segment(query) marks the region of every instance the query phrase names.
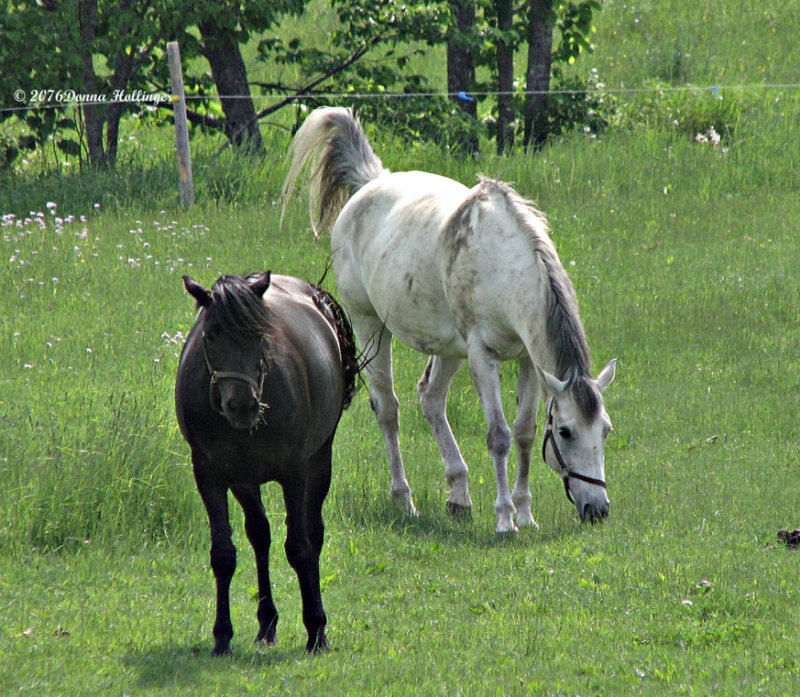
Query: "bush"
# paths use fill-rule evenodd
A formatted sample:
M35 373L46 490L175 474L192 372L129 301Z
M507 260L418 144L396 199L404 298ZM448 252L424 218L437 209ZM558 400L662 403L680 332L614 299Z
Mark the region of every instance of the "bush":
M600 134L619 119L619 112L616 98L605 91L605 86L599 77L598 71L593 68L587 80L575 77L564 78L556 71L551 89L549 108L550 134L560 135L579 130L593 134Z

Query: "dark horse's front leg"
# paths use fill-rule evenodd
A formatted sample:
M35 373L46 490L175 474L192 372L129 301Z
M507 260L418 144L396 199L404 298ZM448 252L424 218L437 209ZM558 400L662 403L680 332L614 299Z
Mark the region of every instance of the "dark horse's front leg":
M269 553L271 542L270 528L261 498L260 487L256 484L251 485L232 487L233 494L242 506L245 516L245 529L255 555L259 591L257 615L259 622L259 631L255 641L263 641L270 645L275 644L278 614L272 598L269 568Z
M232 542L228 511L227 488L204 475L201 463L194 459L195 477L198 489L208 514L211 536L210 563L215 576L217 593L216 616L213 631L215 646L212 652L214 656L231 654L230 643L233 636L233 629L230 617L229 593L231 581L236 567L236 549Z
M308 480L295 480L282 484L287 513L287 536L285 547L287 558L298 576L303 606L303 619L308 635L306 651L311 652L321 652L329 649L325 631L327 621L322 602L320 585L319 559L323 542L324 530L322 515L322 505L329 489L331 469L329 443L311 464Z

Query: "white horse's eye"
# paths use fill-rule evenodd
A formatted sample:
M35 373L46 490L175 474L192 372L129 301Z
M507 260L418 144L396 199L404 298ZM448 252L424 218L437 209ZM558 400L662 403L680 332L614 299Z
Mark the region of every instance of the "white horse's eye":
M564 440L570 440L572 436L572 433L570 429L566 427L560 427L558 430L559 436Z

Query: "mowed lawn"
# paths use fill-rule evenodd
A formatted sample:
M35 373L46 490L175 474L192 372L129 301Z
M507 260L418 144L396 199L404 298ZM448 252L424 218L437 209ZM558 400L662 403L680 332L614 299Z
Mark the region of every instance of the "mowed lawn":
M280 229L278 204L286 137L273 135L274 158L265 163L199 161L200 204L187 213L174 206L172 163L101 177L21 179L1 207L0 254L0 649L0 693L37 695L121 694L566 695L606 694L793 695L800 691L800 555L777 540L778 529L800 527L800 357L798 98L791 90L758 93L724 92L736 128L717 146L678 126L621 126L594 140L581 134L562 139L540 154L462 161L423 147L411 149L370 131L377 152L392 169L426 169L471 183L478 172L509 181L546 211L562 261L574 282L596 369L618 356L617 378L604 397L615 428L605 448L611 515L603 525L581 527L558 479L533 452L533 512L541 527L510 538L494 535L494 472L486 451L482 414L467 371L456 376L449 403L450 419L471 469L472 520L452 521L445 512L446 486L437 449L417 406L414 388L426 359L397 345L395 366L404 456L420 517L409 521L389 501L389 475L382 441L363 387L342 421L336 443L334 481L325 510L327 538L320 565L332 653L306 657L297 582L283 555L283 504L277 487L264 488L273 535L272 576L280 618L276 648L255 646L255 570L238 509L231 510L240 564L232 586L233 658L211 659L214 583L208 564L207 523L173 414L172 395L178 351L194 317L193 301L182 289L183 272L208 286L221 274L271 269L317 281L330 255L327 238L315 242L299 200ZM677 117L720 112L711 93L684 99L665 94ZM515 366L506 366L503 383L507 417L514 419ZM634 20L613 3L613 28ZM668 60L669 46L659 45L647 61ZM598 53L608 71L615 67L607 47Z

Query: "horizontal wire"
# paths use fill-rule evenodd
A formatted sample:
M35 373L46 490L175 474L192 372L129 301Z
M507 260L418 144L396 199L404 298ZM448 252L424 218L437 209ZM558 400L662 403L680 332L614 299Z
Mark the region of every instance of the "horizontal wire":
M449 98L470 101L477 97L501 96L564 95L595 94L636 94L682 92L709 92L720 98L723 91L786 90L800 90L800 83L763 83L730 85L634 87L539 90L505 91L443 92L384 92L370 93L324 92L302 93L291 95L262 95L254 94L212 95L185 95L185 101L211 99L250 99L254 101L272 100L277 101L288 99L299 101L326 98L336 98L344 100L370 99ZM64 102L52 103L37 103L8 107L0 107L0 113L10 113L29 110L60 109L77 104L87 106L109 105L120 103L142 104L152 106L162 102L174 102L175 98L170 96L154 101L153 96L166 95L166 93L149 93L140 99L99 100L93 101L80 99L82 94L74 91L77 99ZM40 93L46 90L35 90Z

